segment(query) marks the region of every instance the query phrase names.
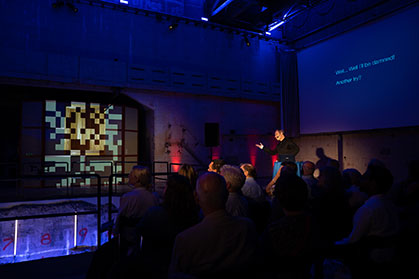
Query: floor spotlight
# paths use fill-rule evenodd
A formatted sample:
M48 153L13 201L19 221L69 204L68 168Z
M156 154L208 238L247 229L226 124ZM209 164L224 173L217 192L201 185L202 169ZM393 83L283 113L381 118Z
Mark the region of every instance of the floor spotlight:
M67 3L67 7L72 11L75 13L79 12L78 11L78 8L73 5L75 4L68 2Z
M52 8L58 8L63 6L64 5L64 1L60 0L62 1L59 0L52 3Z
M173 23L169 25L169 30L173 30L177 28L178 26L178 24L177 23Z
M251 44L248 38L245 36L244 39L246 46L248 46L248 48Z

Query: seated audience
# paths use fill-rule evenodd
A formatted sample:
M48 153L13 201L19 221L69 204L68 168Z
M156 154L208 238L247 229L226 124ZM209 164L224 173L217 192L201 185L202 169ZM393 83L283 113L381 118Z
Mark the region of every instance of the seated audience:
M142 246L138 263L142 266L138 270L138 274L145 278L167 278L167 273L175 238L177 234L198 223L198 207L195 202L192 186L187 178L181 175L175 174L169 177L164 192L163 201L160 206L153 207L148 210L138 225L139 232L142 237Z
M370 236L386 237L396 235L399 229L399 221L397 208L395 206L390 200L385 197L386 192L391 188L393 182L393 178L389 170L380 166L369 166L363 177L363 187L370 198L356 211L353 221L353 229L349 236L337 242L339 244L343 244L354 243L361 240L363 237Z
M226 182L226 186L229 193L228 198L226 204L226 210L228 214L232 216L236 216L249 217L249 209L248 202L241 192L241 188L243 187L245 181L245 177L239 167L230 165L225 165L221 168L220 173L224 178Z
M256 242L257 238L254 226L251 220L246 218L229 216L225 210L225 206L228 196L225 179L219 174L209 172L202 175L198 178L196 191L199 204L205 216L201 222L177 235L174 246L169 272L169 278L242 278L249 273L249 268L253 267L255 260Z
M395 253L396 237L399 232L399 220L398 211L393 202L389 199L385 195L392 185L393 179L391 172L386 168L376 164L368 165L366 173L362 176L362 187L370 197L356 212L353 218L353 227L351 233L346 237L336 242L337 245L353 244L357 244L359 249L354 254L348 255L348 264L351 265L354 277L361 277L369 274L378 278L383 278L382 276L392 274L390 269L394 260ZM386 269L386 274L376 274ZM372 268L380 266L377 269Z
M260 185L257 183L255 179L256 175L256 171L253 165L252 165L248 163L244 163L246 164L241 164L240 167L243 172L245 176L245 182L241 190L244 196L257 202L262 202L266 200L264 192Z
M305 210L307 205L308 195L307 185L301 178L294 174L285 173L279 177L275 189L275 199L278 199L284 213L283 217L269 224L261 239L261 248L263 255L264 271L271 275L267 278L310 278L310 269L312 264L313 252L313 247L312 218Z

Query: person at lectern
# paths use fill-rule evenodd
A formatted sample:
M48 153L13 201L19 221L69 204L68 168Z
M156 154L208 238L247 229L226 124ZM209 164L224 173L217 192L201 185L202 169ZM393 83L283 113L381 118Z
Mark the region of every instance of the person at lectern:
M278 142L278 143L274 149L271 149L263 145L263 143L256 144L257 147L269 154L272 155L278 154L278 161L282 162L289 161L295 162L295 157L298 152L299 152L299 148L292 140L285 136L284 132L281 128L281 130L276 130L275 133L275 138Z

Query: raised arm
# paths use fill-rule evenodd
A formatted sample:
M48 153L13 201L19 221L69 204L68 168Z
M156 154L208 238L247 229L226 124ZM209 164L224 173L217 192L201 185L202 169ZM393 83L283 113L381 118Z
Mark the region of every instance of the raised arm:
M278 171L274 177L268 184L265 189L266 193L270 196L273 196L273 192L275 188L275 184L279 177L280 177L281 169L284 167L282 166L281 166Z

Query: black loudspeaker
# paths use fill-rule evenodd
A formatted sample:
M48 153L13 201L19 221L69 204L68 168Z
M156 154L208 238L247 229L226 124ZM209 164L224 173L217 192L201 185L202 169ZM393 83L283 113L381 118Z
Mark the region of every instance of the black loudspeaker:
M205 123L205 146L208 147L214 147L219 145L219 123Z

